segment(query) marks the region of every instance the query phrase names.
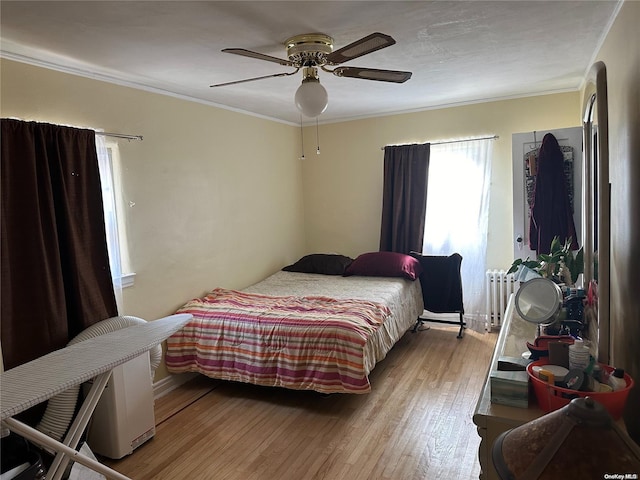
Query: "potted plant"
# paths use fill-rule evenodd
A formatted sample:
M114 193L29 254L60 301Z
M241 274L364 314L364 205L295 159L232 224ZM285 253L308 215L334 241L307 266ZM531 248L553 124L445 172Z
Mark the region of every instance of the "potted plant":
M584 272L584 259L582 247L574 253L571 249L572 238L567 239L565 243L561 244L558 235L552 241L549 254L539 254L537 259L533 260L528 257L524 260L520 259L516 259L511 266L507 273L514 273L522 266L526 267L534 271L543 277L551 279L559 283L564 283L569 286L574 286L580 274Z

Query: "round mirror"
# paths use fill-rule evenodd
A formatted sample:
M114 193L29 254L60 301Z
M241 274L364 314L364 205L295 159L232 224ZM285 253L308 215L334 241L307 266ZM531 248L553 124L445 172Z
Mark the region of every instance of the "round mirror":
M532 279L522 284L516 294L515 299L515 307L521 318L529 322L538 324L551 323L554 321L560 309L562 302L562 292L559 286L551 280L541 277Z

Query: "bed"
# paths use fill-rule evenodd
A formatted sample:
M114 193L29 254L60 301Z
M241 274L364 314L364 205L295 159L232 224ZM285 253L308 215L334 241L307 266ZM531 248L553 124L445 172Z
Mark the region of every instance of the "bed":
M372 389L367 375L414 323L423 310L423 298L416 272L385 268L398 262L380 262L380 255L392 252L375 252L373 262L348 262L340 275L340 267L330 274L319 268L282 270L241 291L216 288L204 297L190 300L176 312L193 314L193 320L167 340L166 364L171 373L198 372L213 378L300 390L312 390L323 393L367 393ZM368 267L363 269L350 268L353 264ZM401 261L406 263L408 257L402 256Z

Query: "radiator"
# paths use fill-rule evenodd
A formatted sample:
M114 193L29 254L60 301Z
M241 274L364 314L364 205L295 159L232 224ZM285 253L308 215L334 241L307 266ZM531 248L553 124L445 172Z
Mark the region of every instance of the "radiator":
M502 323L508 301L510 295L516 292L518 285L514 274L507 274L505 270L487 270L486 275L486 307L488 328L499 327Z

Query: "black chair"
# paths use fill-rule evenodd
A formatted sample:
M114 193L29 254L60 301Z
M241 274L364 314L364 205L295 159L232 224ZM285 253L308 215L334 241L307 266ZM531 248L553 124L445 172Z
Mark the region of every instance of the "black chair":
M459 321L435 319L419 317L412 331L415 332L425 321L440 323L459 325L459 332L457 338L462 338L466 324L463 317L464 313L462 281L460 272L462 257L458 252L448 256L440 256L424 255L411 251L411 255L419 261L423 270L419 278L421 283L424 305L426 310L433 313L459 313Z

